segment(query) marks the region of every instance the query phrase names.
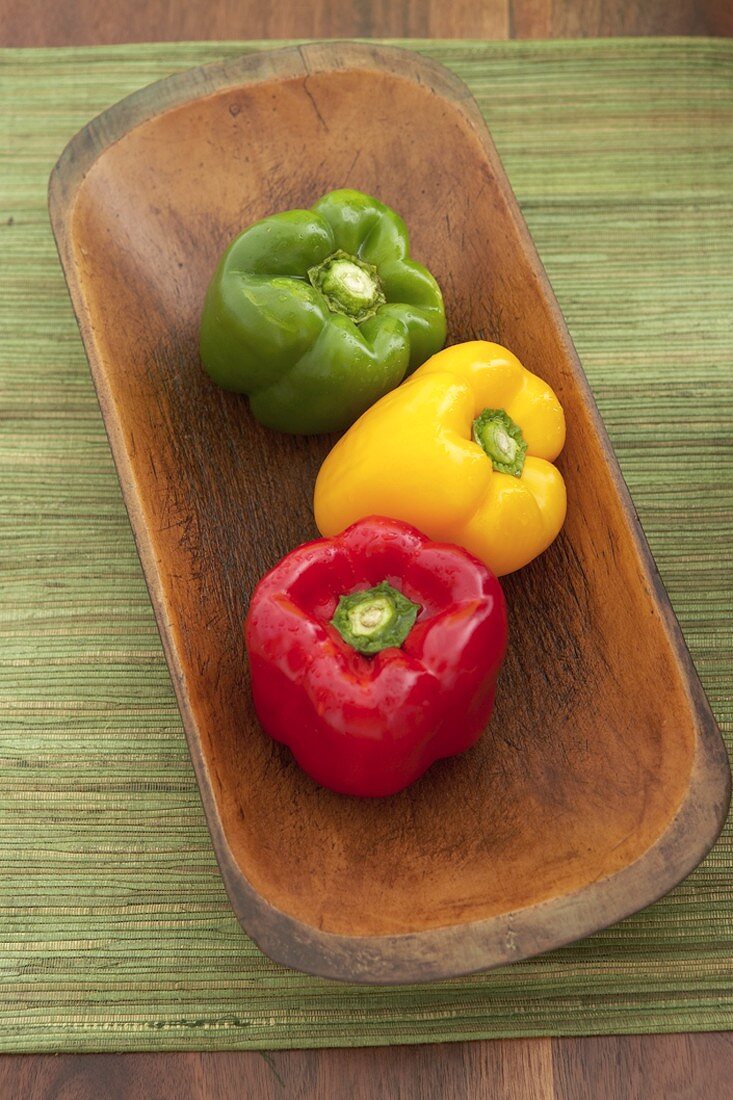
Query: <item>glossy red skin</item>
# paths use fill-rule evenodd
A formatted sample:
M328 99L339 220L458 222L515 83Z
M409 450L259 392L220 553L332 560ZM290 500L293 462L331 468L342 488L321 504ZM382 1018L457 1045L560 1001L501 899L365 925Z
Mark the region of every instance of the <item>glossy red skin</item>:
M489 720L507 640L506 607L500 584L484 565L460 547L435 543L407 524L371 516L354 524L338 537L310 542L291 552L260 581L253 594L245 626L255 708L263 728L273 738L289 746L299 765L317 782L337 792L364 797L388 796L415 782L435 760L463 752L477 741ZM422 608L402 648L388 648L372 657L362 656L330 625L339 597L386 580Z

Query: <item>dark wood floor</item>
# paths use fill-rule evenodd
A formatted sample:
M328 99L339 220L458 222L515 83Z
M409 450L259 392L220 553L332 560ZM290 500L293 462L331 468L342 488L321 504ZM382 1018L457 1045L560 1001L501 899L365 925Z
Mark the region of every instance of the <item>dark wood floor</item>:
M143 0L0 0L0 46L41 46L86 45L144 41L162 41L331 37L524 38L563 38L626 35L700 35L733 33L733 5L730 0L294 0L269 4L259 0Z
M733 1095L733 1034L496 1041L361 1050L210 1054L11 1056L0 1057L0 1100L252 1100L526 1100L722 1100ZM90 45L140 41L332 37L558 38L624 35L733 35L733 0L337 0L292 0L270 5L259 0L43 0L0 0L0 46Z
M733 1034L709 1034L581 1039L506 1040L377 1049L234 1053L10 1056L0 1057L0 1094L4 1100L222 1100L510 1100L725 1100L732 1096Z

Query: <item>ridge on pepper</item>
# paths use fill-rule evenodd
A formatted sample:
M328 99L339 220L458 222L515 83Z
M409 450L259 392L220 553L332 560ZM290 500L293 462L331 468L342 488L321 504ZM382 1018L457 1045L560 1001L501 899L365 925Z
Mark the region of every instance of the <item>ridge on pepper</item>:
M439 349L445 341L446 325L441 290L430 272L410 257L408 231L401 217L378 200L354 190L344 189L328 193L309 210L292 210L267 217L246 229L228 246L208 287L200 327L200 354L206 372L222 388L249 395L252 414L266 426L287 433L310 434L343 430L371 405Z
M464 546L499 577L525 565L552 544L566 516L566 491L562 475L553 463L566 441L563 409L549 384L527 370L508 349L486 341L473 341L448 347L428 360L408 380L369 408L335 445L321 467L315 486L314 511L319 532L331 537L366 515L381 514L412 524L431 538Z

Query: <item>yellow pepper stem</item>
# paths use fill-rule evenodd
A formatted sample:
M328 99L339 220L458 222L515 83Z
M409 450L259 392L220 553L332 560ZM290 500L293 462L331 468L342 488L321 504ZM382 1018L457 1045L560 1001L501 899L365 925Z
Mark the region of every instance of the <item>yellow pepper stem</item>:
M494 470L520 478L523 470L527 448L521 428L508 415L504 410L485 408L473 422L473 439L480 445L492 462Z

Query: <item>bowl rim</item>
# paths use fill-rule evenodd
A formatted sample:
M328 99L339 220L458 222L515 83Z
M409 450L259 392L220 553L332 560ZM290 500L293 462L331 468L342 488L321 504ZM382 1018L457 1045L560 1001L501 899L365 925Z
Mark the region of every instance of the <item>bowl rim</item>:
M394 985L463 976L534 956L595 933L656 901L683 880L709 852L724 826L731 796L731 773L725 746L678 624L566 325L483 118L468 87L445 66L406 48L332 39L256 52L178 72L127 96L94 118L69 141L51 172L48 195L50 219L65 278L81 333L178 701L216 856L233 908L247 934L275 961L310 974L351 983ZM618 494L653 601L682 674L697 735L689 785L674 817L653 845L631 864L575 891L510 912L470 922L393 935L359 936L326 932L275 907L254 888L235 859L224 834L181 667L171 639L171 621L141 512L131 487L134 481L111 396L106 386L84 297L77 277L70 230L74 205L85 176L105 151L132 130L169 111L230 89L262 82L307 79L311 75L351 70L378 71L425 86L450 102L472 129L494 174L494 185L510 195L509 209L533 271L550 304L571 372L589 412Z

